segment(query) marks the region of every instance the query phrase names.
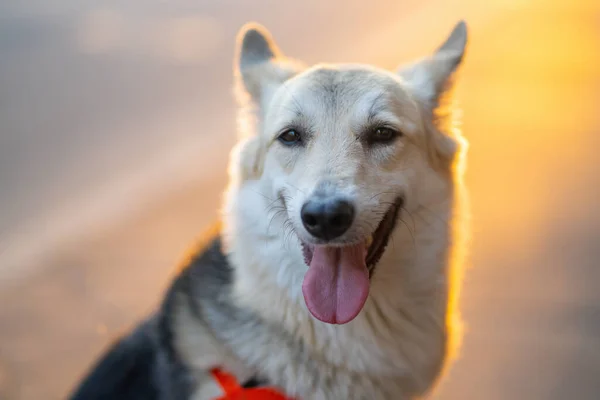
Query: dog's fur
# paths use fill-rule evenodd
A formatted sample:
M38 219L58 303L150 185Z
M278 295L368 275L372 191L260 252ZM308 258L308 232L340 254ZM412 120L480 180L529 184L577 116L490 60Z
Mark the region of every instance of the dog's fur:
M229 186L225 197L222 220L213 242L195 255L174 282L160 310L114 346L73 395L72 399L212 399L220 392L206 371L218 366L236 375L241 382L257 381L278 387L288 396L303 399L414 399L430 393L457 344L459 326L456 306L464 239L464 197L461 179L465 143L455 128L448 101L453 73L462 60L466 43L466 26L461 21L437 52L394 73L362 65L319 65L309 68L283 56L264 27L248 24L240 34L236 71L242 114L241 140L231 155ZM348 324L333 325L318 321L308 311L300 289L307 269L299 242L315 242L300 220L300 207L317 190L329 190L351 198L357 209L355 221L338 243L358 242L371 235L391 203L400 197L404 201L391 240L371 275L370 294L360 314ZM375 124L390 125L403 134L386 146L370 146L362 136ZM277 135L288 126L300 127L311 136L303 148L289 148L278 142Z

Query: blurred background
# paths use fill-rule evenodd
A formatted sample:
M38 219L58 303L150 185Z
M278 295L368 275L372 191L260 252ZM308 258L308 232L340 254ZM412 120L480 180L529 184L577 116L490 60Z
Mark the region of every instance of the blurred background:
M596 0L329 0L278 1L206 0L130 0L126 2L85 2L78 0L0 1L0 400L62 399L109 342L156 306L181 256L198 235L216 218L235 126L231 71L235 33L242 24L252 19L267 25L286 54L309 62L367 62L389 68L435 49L458 19L464 18L470 26L470 44L457 93L463 112L463 130L470 143L467 182L472 197L473 241L462 301L467 330L460 358L438 395L439 399L504 399L600 400L600 214L598 207L600 159L595 152L600 148L600 3Z

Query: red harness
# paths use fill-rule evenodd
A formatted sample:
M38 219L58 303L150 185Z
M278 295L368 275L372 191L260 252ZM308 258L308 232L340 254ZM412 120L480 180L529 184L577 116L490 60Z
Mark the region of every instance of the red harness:
M214 400L293 400L281 394L273 388L266 387L246 388L240 386L235 377L225 372L218 369L213 369L211 373L216 382L220 385L224 393L224 395Z

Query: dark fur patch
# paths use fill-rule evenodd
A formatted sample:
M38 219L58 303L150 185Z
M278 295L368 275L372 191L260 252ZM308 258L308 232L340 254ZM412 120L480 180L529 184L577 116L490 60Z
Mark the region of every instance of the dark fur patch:
M138 327L132 334L121 339L113 345L103 358L93 367L91 372L71 396L70 400L158 400L159 396L155 380L153 376L156 358L156 349L153 338L153 332L154 326L153 322L147 322Z
M239 311L227 303L219 301L219 295L230 286L232 279L232 270L222 250L220 237L216 237L204 248L188 259L189 263L180 272L171 285L159 310L152 318L141 324L129 335L122 338L110 348L105 354L93 367L89 373L69 398L73 400L184 400L189 398L194 390L195 382L190 370L183 362L175 347L175 332L177 328L174 321L176 310L176 299L183 298L187 300L188 307L199 321L205 321L199 303L208 302L230 315L236 315ZM243 385L253 387L265 384L259 377L253 377Z

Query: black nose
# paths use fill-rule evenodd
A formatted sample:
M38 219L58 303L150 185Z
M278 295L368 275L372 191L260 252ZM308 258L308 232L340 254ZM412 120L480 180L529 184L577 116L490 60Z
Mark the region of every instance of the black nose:
M327 240L331 240L340 236L349 229L353 221L355 211L353 205L344 200L336 200L315 198L305 203L301 210L301 216L303 224L307 231L312 235L320 239Z

